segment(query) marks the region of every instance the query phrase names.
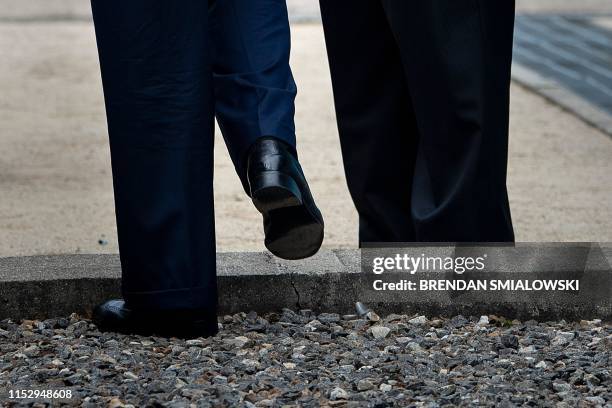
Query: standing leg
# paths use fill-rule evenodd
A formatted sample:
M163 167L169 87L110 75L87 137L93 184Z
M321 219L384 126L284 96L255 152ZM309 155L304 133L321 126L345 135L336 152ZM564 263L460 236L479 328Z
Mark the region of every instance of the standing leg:
M98 310L99 321L110 329L130 331L152 316L144 312L159 312L158 318L170 310L203 311L209 317L211 329L217 303L212 180L213 170L213 115L212 78L207 26L208 10L206 2L198 0L187 0L176 3L163 0L92 0L93 12L101 66L110 139L118 234L122 271L122 291L126 302ZM125 310L144 314L138 318L128 319ZM161 319L155 322L163 332L163 325L173 323Z
M381 0L401 52L407 80L417 119L420 138L413 187L412 213L418 241L475 242L505 242L514 240L506 187L510 73L514 15L514 0L421 0L415 1Z
M336 111L345 171L350 192L359 214L359 243L376 242L408 242L416 239L410 212L412 178L418 135L411 103L405 81L400 55L379 0L320 0L333 85Z

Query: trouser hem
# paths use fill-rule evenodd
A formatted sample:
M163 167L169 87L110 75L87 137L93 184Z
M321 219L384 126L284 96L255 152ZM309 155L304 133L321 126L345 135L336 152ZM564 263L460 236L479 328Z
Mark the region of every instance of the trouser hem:
M124 292L123 296L129 308L138 310L147 309L169 310L174 309L204 309L216 313L217 305L217 290L209 287L198 287L196 288L186 288L167 290L143 292Z

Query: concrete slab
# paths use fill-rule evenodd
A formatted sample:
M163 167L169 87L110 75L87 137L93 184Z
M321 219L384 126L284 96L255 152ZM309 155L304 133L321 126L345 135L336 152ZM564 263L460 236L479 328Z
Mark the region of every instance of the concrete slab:
M65 23L0 23L0 49L3 59L0 69L0 152L0 256L118 252L108 145L101 85L92 24L84 22ZM510 152L508 185L518 241L612 241L612 185L608 182L612 169L612 144L609 137L536 95L516 85L512 87ZM357 247L357 217L346 186L336 126L330 80L321 25L298 24L293 27L293 67L299 89L296 122L301 161L326 221L325 249ZM215 197L218 252L264 251L261 217L243 191L218 133L215 162Z
M84 0L34 0L22 1L0 0L0 22L6 22L10 21L15 22L50 21L64 21L87 20L91 20L91 10L90 1Z

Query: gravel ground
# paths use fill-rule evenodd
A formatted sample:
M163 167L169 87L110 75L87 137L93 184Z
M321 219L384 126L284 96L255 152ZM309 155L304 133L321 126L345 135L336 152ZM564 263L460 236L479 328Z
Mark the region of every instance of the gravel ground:
M179 340L100 333L92 323L77 316L44 321L0 322L0 390L30 388L47 389L70 388L76 396L67 403L74 405L119 407L124 406L262 406L474 406L612 406L612 379L611 374L612 326L596 320L576 323L556 322L543 323L511 321L493 316L468 318L457 316L451 319L428 319L423 316L390 315L383 319L371 313L363 317L284 310L281 314L238 314L220 318L221 333L213 339Z

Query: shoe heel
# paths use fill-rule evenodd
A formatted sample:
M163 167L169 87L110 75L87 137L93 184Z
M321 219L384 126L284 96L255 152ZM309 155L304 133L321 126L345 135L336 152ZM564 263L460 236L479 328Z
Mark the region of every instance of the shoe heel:
M252 201L260 213L264 214L277 209L299 206L303 205L303 202L300 190L294 179L286 174L276 171L265 171L253 179L250 186Z

